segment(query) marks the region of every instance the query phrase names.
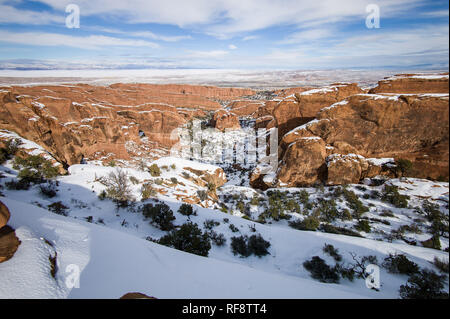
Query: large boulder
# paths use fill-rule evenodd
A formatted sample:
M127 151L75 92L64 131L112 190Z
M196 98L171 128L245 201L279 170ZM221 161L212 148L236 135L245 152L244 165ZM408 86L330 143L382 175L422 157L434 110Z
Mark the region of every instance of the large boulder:
M277 175L280 186L299 187L310 185L315 183L320 180L323 171L325 159L327 155L325 142L320 137L304 137L289 145L284 153Z
M10 217L10 213L7 207L0 200L0 263L4 262L12 258L17 250L21 242L17 237L13 228L7 225L6 224Z
M6 225L10 218L10 213L7 207L0 201L0 228L4 227Z

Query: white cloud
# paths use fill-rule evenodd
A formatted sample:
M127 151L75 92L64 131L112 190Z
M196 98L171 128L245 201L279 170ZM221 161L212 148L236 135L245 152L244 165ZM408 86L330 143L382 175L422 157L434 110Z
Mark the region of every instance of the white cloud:
M105 17L115 17L126 23L156 23L177 25L181 27L189 27L198 31L216 35L221 38L242 33L266 28L277 25L321 25L325 23L344 21L357 18L364 22L366 14L365 7L374 0L346 0L344 5L341 1L331 0L312 1L306 0L194 0L187 1L183 0L125 0L78 0L76 4L80 5L81 15L101 15ZM404 13L409 9L427 1L425 0L377 0L384 18ZM64 10L65 6L74 0L39 0L59 10Z
M300 43L302 42L322 39L329 37L334 35L332 34L336 34L336 31L322 28L323 29L312 29L303 31L295 32L286 37L286 38L278 43L283 44L289 44Z
M232 44L231 44L227 47L231 50L233 50L237 49L237 46L236 46Z
M20 10L8 5L0 5L0 23L14 23L26 25L46 25L55 23L59 23L63 25L65 20L65 16L61 14L62 15L56 15L46 12L38 12L26 10Z
M150 31L137 31L133 32L127 31L123 31L118 29L114 29L99 27L87 27L87 29L99 32L103 32L107 33L125 35L129 37L133 37L146 38L154 40L158 40L168 42L175 42L183 40L188 40L193 38L189 35L168 36L157 34Z
M191 51L187 51L190 53L185 57L192 58L220 58L225 56L229 54L229 51L221 50L200 51Z
M20 44L40 46L62 46L86 49L101 49L107 46L147 47L154 48L159 48L158 44L152 42L140 40L132 40L110 37L96 35L86 36L74 36L52 33L30 32L17 33L17 32L0 31L0 42L6 42Z
M249 35L251 36L246 36L242 38L242 41L247 41L254 40L260 38L259 36L255 35Z

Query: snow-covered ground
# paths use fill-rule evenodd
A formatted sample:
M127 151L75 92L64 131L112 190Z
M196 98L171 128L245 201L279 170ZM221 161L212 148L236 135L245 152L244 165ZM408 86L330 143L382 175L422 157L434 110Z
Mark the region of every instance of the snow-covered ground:
M14 257L0 265L0 298L117 298L128 292L137 291L159 298L399 298L398 288L407 281L408 276L392 274L381 268L381 287L379 291L366 288L365 279L356 279L352 282L342 279L339 284L324 284L313 279L301 264L315 256L320 256L333 266L333 259L322 251L325 244L331 244L338 249L345 263L352 263L351 253L361 256L375 255L380 264L389 253L402 253L421 267L437 270L432 263L435 257L448 260L448 252L408 244L402 240L387 240L382 234L404 225L410 225L419 217L413 209L426 199L438 204L442 212L448 214L448 184L415 179L393 180L389 182L399 187L400 192L411 196L408 208L396 208L378 199L365 198L362 194L377 190L383 186L352 185L347 188L358 194L362 202L370 208L365 217L369 218L373 231L369 233L360 232L364 238L333 234L317 231L302 231L291 228L286 220L270 221L264 224L255 221L267 205L271 190L264 192L254 190L246 186L236 186L236 179L232 179L218 190L219 202L204 208L195 206L198 215L187 217L177 212L182 202L175 200L173 191L156 195L171 208L176 218L174 224L179 226L190 220L206 231L204 221L215 220L220 224L213 229L227 239L225 245L220 247L213 243L208 257L200 257L157 244L145 238L158 239L167 233L152 225L142 214L141 208L144 203L155 203L155 198L141 202L140 189L143 182L154 178L147 172L126 168L128 177L133 176L136 184L130 183L136 202L129 207L119 208L109 199L101 200L98 196L105 187L97 179L102 176L106 176L117 168L88 164L69 167L69 175L57 177L59 184L56 197L46 198L40 193L38 185L26 191L10 190L2 186L0 199L9 207L12 217L9 224L16 229L16 234L22 242ZM259 234L270 243L269 254L263 257L252 256L245 258L233 255L230 245L232 236ZM186 190L194 192L200 187L182 178L182 168L187 166L208 171L214 170L215 166L171 158L161 158L156 164L170 166L159 178L168 179L175 177L183 183ZM331 198L332 186L321 189L312 188L298 189L278 189L291 199L295 198L302 189L308 191L312 206ZM81 271L80 288L67 288L66 281L74 271L68 265L76 265ZM9 162L0 167L0 185L17 177ZM68 207L67 216L60 216L47 210L48 205L59 201ZM424 221L422 234L404 234L407 239L421 241L429 238ZM250 206L250 217L245 219L237 206L238 201ZM337 220L334 225L353 229L355 222ZM51 277L51 263L48 257L56 257L57 270L55 278ZM261 199L261 206L248 205L256 193ZM347 208L345 200L335 199L339 210ZM301 213L287 212L293 220L305 218ZM393 217L380 217L383 210L391 210ZM448 247L448 238L441 237L442 250ZM227 213L212 207L227 206ZM165 189L181 187L162 184ZM377 222L374 218L382 219L390 224ZM235 232L229 227L235 225ZM226 195L232 199L225 201Z

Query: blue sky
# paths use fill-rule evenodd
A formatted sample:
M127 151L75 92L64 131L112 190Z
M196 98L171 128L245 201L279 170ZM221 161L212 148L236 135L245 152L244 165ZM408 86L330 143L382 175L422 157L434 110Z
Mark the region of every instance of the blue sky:
M215 68L238 69L334 69L347 68L448 69L449 53L449 0L347 0L343 1L329 0L304 1L298 0L130 0L46 0L32 1L16 0L0 0L0 68ZM68 14L65 10L68 4L76 4L80 10L80 28L67 28L65 21ZM380 10L380 28L366 28L367 4L376 4Z

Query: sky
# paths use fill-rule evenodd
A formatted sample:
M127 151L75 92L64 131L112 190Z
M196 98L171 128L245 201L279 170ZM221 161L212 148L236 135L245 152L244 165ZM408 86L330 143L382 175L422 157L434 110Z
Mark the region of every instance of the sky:
M207 68L218 69L298 70L362 68L373 69L391 68L402 69L449 69L449 0L259 0L41 0L37 1L13 0L0 0L0 69L172 69ZM79 26L75 17L79 9Z

